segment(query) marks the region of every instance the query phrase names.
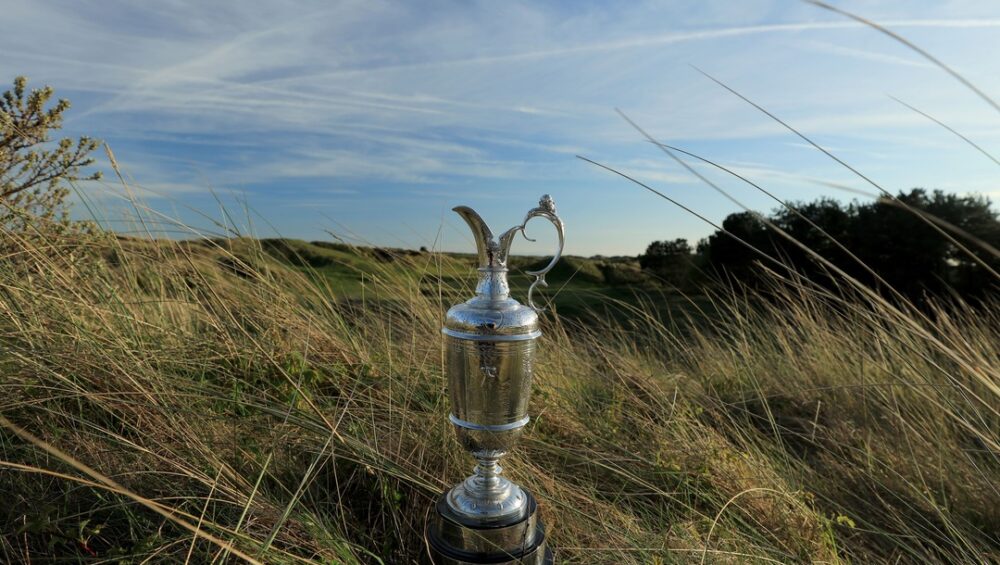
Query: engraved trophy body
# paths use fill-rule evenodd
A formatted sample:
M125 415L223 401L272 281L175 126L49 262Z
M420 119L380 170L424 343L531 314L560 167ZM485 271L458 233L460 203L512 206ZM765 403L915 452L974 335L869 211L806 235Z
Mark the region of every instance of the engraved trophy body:
M475 211L467 207L455 208L473 231L477 245L479 278L475 297L450 309L445 321L446 358L451 411L450 417L460 443L477 461L473 474L441 497L427 526L427 538L435 563L452 565L485 563L498 564L547 564L553 562L551 551L546 546L544 526L537 518L537 504L532 494L502 476L499 459L513 447L529 420L527 410L530 397L536 341L540 335L538 311L531 299L536 285L545 285L544 276L560 258L564 242L564 229L551 198L545 194L537 207L529 211L523 223L508 230L495 239L489 227ZM527 271L536 278L529 289L527 306L510 297L507 276L507 260L513 238L535 217L547 218L556 228L560 246L547 266L537 271Z

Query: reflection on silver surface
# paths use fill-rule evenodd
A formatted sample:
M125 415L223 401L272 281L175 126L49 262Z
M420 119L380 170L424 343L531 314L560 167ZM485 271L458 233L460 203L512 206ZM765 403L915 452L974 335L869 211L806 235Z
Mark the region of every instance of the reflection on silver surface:
M446 354L449 392L453 414L457 418L474 424L492 426L509 424L521 420L526 416L533 374L532 362L536 343L534 339L511 342L483 342L446 337Z
M529 505L525 517L508 525L493 527L471 527L467 524L456 521L449 510L440 506L429 524L429 532L445 547L455 549L462 553L475 555L475 559L471 560L438 556L434 563L462 564L467 563L516 563L521 565L532 564L551 563L551 553L546 551L544 528L537 517L535 500L529 496Z
M532 362L536 344L535 337L513 341L485 341L464 339L446 336L447 371L452 412L451 416L460 444L478 460L474 474L452 490L447 499L455 512L484 521L504 520L524 512L525 496L519 487L500 475L501 468L496 461L513 447L529 420L527 412L533 374ZM535 335L537 318L527 318L533 323L523 327Z

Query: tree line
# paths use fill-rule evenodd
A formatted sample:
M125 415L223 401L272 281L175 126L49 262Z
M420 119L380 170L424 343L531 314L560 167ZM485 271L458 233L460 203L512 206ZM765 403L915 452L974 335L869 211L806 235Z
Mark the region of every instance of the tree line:
M895 291L917 302L927 296L955 293L964 297L979 297L998 290L1000 265L1000 219L988 197L964 196L937 190L915 188L890 198L846 204L827 198L779 209L766 216L750 212L731 213L722 223L720 229L693 247L684 239L654 241L639 258L642 269L671 285L686 287L698 285L717 275L753 286L763 284L768 269L786 273L789 269L818 283L834 285L843 277L812 255L817 254L848 275L887 295Z

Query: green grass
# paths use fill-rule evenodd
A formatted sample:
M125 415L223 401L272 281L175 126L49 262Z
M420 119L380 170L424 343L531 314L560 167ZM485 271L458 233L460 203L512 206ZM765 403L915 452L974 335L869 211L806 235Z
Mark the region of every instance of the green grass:
M0 562L409 563L426 561L422 527L434 497L472 470L448 425L440 325L447 306L470 296L473 282L471 257L367 250L283 240L143 241L111 237L7 236L0 271L0 424ZM529 431L504 466L511 477L535 492L561 563L986 562L1000 560L1000 520L999 309L951 308L930 313L892 307L864 294L826 295L800 281L777 282L767 301L743 291L718 289L694 298L646 287L610 287L592 262L571 257L551 279L556 311L546 314Z
M420 290L426 294L434 294L438 283L456 288L473 288L476 275L475 255L455 253L422 253L399 249L381 249L287 239L265 239L260 241L240 240L224 244L244 262L262 268L279 266L301 273L335 300L357 301L365 298L365 290L373 284L374 277L389 278L405 277L416 269L427 270L426 261L433 259L433 272L419 280ZM700 292L686 294L657 283L651 276L642 272L636 260L610 260L568 256L562 258L546 277L549 287L539 291L547 306L556 310L561 317L576 320L611 317L624 322L632 317L632 310L638 307L654 311L661 317L679 319L689 315L699 320L715 310L712 302ZM525 301L526 290L533 280L524 271L544 267L549 260L530 257L512 257L510 279L515 295ZM605 274L608 270L630 273L623 281L621 274L609 281Z

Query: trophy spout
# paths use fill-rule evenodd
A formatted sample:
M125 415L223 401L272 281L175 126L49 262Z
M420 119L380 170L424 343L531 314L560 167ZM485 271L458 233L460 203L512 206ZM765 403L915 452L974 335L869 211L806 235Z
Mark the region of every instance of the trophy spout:
M494 268L506 266L506 253L500 255L500 249L489 226L476 211L467 206L459 206L452 209L459 214L470 228L473 234L476 243L479 268Z
M507 300L509 296L509 286L507 278L507 255L510 245L509 238L504 239L502 244L498 244L491 229L478 213L468 206L460 206L452 209L463 218L472 231L477 247L479 279L476 287L477 297L472 300L491 302L501 302Z

